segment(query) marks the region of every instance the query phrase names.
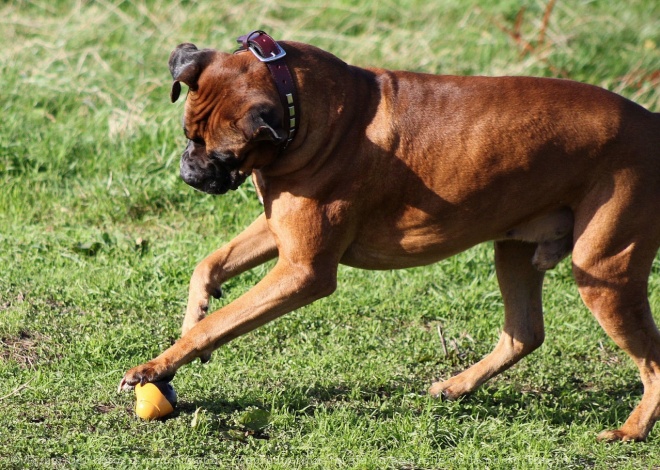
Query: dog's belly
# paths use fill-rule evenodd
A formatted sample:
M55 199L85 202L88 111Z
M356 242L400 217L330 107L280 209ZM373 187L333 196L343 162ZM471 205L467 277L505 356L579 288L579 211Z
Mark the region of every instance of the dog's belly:
M475 244L458 244L437 236L432 230L426 233L409 234L404 240L387 243L380 243L376 239L368 242L356 241L347 250L341 260L342 264L363 269L377 270L396 269L427 265L442 260L467 249Z
M571 240L574 220L572 211L566 207L556 207L543 210L531 216L527 216L514 222L510 221L511 213L488 217L484 214L480 217L459 219L452 217L445 218L435 217L418 210L410 209L395 223L387 222L379 225L377 217L364 226L350 245L341 260L342 264L365 269L396 269L420 266L436 262L454 255L482 242L492 240L510 239L542 244L565 239Z
M491 227L476 228L466 221L450 223L443 217L433 216L414 208L408 208L405 214L397 217L392 214L379 217L377 213L359 229L356 236L346 251L341 262L351 266L366 269L397 269L425 265L439 261L469 248L479 243L497 237Z

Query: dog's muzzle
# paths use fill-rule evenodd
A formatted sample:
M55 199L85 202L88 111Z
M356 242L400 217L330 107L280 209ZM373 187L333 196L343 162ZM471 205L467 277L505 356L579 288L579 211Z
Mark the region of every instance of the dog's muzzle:
M230 167L222 162L216 160L205 158L206 159L191 158L190 152L187 148L181 156L180 167L180 175L184 182L196 189L209 194L220 195L225 193L230 190L235 190L244 182L248 175L244 174L237 168Z

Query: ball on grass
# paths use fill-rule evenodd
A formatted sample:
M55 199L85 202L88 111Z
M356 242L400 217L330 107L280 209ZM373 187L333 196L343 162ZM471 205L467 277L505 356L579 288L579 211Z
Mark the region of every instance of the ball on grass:
M145 420L152 420L162 418L172 413L176 405L177 399L176 393L173 387L167 382L156 382L154 383L146 383L144 386L139 384L135 386L136 401L135 412L139 417Z

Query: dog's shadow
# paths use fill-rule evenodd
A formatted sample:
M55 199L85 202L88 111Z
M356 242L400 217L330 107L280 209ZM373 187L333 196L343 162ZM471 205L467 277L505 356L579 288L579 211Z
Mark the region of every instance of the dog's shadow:
M641 385L598 390L579 391L574 384L557 385L550 391L521 391L515 388L496 384L486 385L473 394L449 403L440 399L425 397L432 402L431 407L406 404L404 398L411 395L410 385L399 382L359 391L358 398L348 383L344 386L331 386L316 384L309 387L302 386L290 388L267 403L257 398L248 395L244 398L231 400L221 398L182 402L170 418L180 418L188 415L192 419L199 407L214 417L208 422L209 432L216 432L229 439L242 440L241 433L253 438L269 439L268 429L251 431L235 421L235 417L255 409L267 410L276 409L285 410L294 415L311 417L321 408L326 415L343 409L345 404L362 401L363 406L351 406L351 410L365 420L388 421L399 414L408 414L422 422L430 422L423 417L430 412L435 418L433 424L427 431L431 436L432 445L437 448L451 448L457 446L464 436L463 426L458 430L448 422L464 420L467 416L478 420L495 419L510 424L533 423L541 420L549 425L564 429L574 423L585 423L585 418L593 421L594 436L603 429L619 427L631 411L630 396L640 396L643 390ZM419 393L413 400L417 400L426 393Z

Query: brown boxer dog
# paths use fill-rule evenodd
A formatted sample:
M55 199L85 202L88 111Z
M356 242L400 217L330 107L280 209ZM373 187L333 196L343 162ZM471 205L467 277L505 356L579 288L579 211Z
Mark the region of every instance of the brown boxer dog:
M169 60L174 81L172 100L177 100L181 81L189 87L183 124L188 143L181 159L181 177L194 188L217 195L236 188L252 173L265 210L244 232L202 261L192 275L181 339L156 358L127 372L119 388L173 377L178 368L196 358L208 359L214 349L284 314L334 292L339 263L367 269L405 268L433 263L487 240L494 240L497 276L504 301L504 326L499 343L488 356L458 375L432 384L430 395L456 398L469 393L540 346L544 339L541 293L544 273L571 252L574 276L583 301L616 344L628 353L639 369L644 387L643 399L620 429L601 432L600 440L644 440L660 415L660 334L653 320L647 294L647 283L660 243L660 116L606 90L572 81L522 77L457 77L353 67L311 45L289 42L276 43L260 31L242 39L244 52L229 54L185 44L176 47ZM210 295L215 297L224 281L277 256L277 264L259 283L239 298L206 317Z

